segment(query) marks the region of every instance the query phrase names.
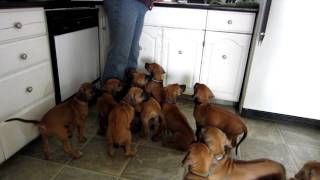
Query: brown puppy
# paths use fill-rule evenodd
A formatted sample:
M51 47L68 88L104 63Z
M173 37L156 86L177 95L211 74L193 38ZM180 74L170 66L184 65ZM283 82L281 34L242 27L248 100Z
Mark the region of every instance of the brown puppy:
M72 148L68 136L69 131L73 126L77 127L78 133L78 138L79 142L85 142L86 140L83 134L84 132L85 119L86 119L88 112L88 101L92 99L94 95L94 92L91 83L85 83L81 85L78 93L71 99L67 101L56 106L47 112L43 117L41 121L31 120L24 120L19 118L15 118L7 120L6 122L15 120L27 123L33 123L38 125L42 139L45 159L50 159L48 137L50 135L55 135L61 140L63 144L64 152L74 158L79 158L82 154L81 152Z
M136 104L135 110L140 113L140 117L143 125L143 130L142 137L148 137L150 132L149 125L152 120L154 120L154 123L156 132L159 132L157 128L160 128L160 123L162 123L161 118L162 114L161 111L161 107L157 100L152 97L151 96L148 100L137 105ZM143 73L140 73L136 71L131 71L132 82L132 86L139 87L143 89L145 89L145 87L148 81L148 77ZM157 133L152 138L154 141L158 140L161 134Z
M295 176L295 178L291 178L290 180L320 180L320 162L314 161L310 161L306 163L305 163L303 167Z
M171 84L164 88L164 100L162 106L162 110L164 117L164 122L165 128L169 129L172 133L173 135L172 139L163 144L173 148L183 150L187 150L189 146L195 139L194 133L187 121L187 119L180 110L176 104L177 95L178 96L180 96L185 91L186 87L185 85L173 84Z
M152 80L148 82L145 89L147 93L151 94L161 105L162 101L162 97L163 81L162 75L166 73L165 72L161 66L155 63L147 63L145 64L145 68L150 74L151 72Z
M211 174L210 173L210 168L212 161L212 154L209 149L207 145L202 143L194 143L190 145L189 150L189 151L183 160L182 163L189 166L189 172L185 175L184 179L187 180L207 180Z
M201 141L205 142L208 145L209 149L212 154L212 162L210 170L211 174L209 179L217 179L242 180L263 179L282 180L286 179L285 175L285 171L284 167L280 163L267 159L262 159L247 161L238 160L234 160L228 157L228 154L225 153L225 146L229 145L228 140L226 136L220 129L213 127L208 126L203 129L200 136Z
M131 87L128 92L121 102L114 107L109 114L108 119L108 126L106 134L108 149L108 153L110 156L114 156L114 144L120 145L124 145L127 156L134 156L135 152L131 149L132 138L130 129L131 123L134 117L134 106L144 101L145 99L145 95L142 89L135 87Z
M216 127L220 129L225 132L232 144L232 147L236 147L236 155L239 146L242 141L246 138L247 134L247 128L244 123L239 116L228 111L224 109L209 103L209 99L214 96L211 90L204 84L196 83L194 87L194 94L193 96L195 101L194 116L197 126L197 133L196 131L197 136L200 131L202 126L206 126L208 125ZM237 143L237 137L242 134L244 134L238 144Z
M98 99L96 105L99 116L99 123L100 127L99 134L105 134L108 120L108 115L111 110L117 103L114 98L115 95L120 92L123 88L121 81L117 79L108 79L102 89L103 94Z

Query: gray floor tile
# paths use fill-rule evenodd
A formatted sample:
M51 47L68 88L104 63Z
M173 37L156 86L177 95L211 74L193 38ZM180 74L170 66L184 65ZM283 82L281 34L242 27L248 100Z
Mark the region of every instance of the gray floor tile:
M274 160L283 164L286 168L286 169L295 171L296 167L290 154L285 144L281 144L273 143L266 141L258 140L249 138L244 141L242 145L240 145L241 154L241 158L245 160L251 160L255 159L266 158Z
M284 143L283 139L278 128L274 122L268 121L259 120L249 119L245 119L245 123L248 129L248 137L259 140L270 141L268 142L279 143Z
M300 146L289 145L289 150L291 151L294 161L295 162L298 169L301 169L306 162L312 160L320 161L320 148L312 148L308 147Z
M173 179L182 179L183 175L185 171L181 166L181 162L183 159L185 153L176 151L172 151L158 150L160 149L144 146L138 146L138 153L136 157L131 160L125 170L121 176L130 179L162 179L166 180Z
M93 172L91 171L80 169L69 167L64 167L63 169L57 176L54 180L70 180L74 179L79 180L115 180L118 178L116 177L110 176L105 174Z
M107 151L106 142L105 138L94 137L83 150L83 155L84 156L79 159L72 160L69 164L70 166L74 166L80 168L88 169L93 171L105 173L115 175L120 175L125 166L128 162L130 158L128 158L125 154L123 150L123 148L120 148L116 149L115 157L111 158L107 155Z
M320 129L317 129L308 127L304 127L300 125L286 124L279 124L280 129L284 139L286 143L290 145L307 146L312 147L316 147L320 148Z
M34 180L44 180L49 179L58 173L62 167L63 166L56 163L53 163L48 161L40 160L32 158L20 156L15 156L10 159L4 163L0 165L0 179L3 180L29 180L27 179Z

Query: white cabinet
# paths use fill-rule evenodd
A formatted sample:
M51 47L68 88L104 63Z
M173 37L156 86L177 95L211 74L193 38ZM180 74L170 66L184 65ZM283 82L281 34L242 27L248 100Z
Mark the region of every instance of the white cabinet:
M37 136L40 133L36 125L14 121L10 122L3 122L7 119L14 117L29 119L39 119L51 108L55 105L53 77L52 72L52 67L50 57L49 44L45 19L44 8L23 8L19 9L6 9L0 10L0 88L0 108L0 163L7 159Z
M140 45L140 52L138 60L138 69L143 70L145 69L144 66L146 62L151 63L151 62L155 62L161 65L161 61L162 43L163 29L160 27L158 27L144 26L139 45Z
M221 99L231 101L238 102L245 70L250 43L251 37L250 35L238 34L231 33L211 32L206 32L204 54L202 64L201 79L201 83L205 83L208 87L212 89L217 99Z
M165 84L174 84L172 83L186 84L187 89L186 90L186 94L193 94L192 89L194 84L199 81L200 72L203 46L204 31L199 30L195 30L173 29L165 28L163 38L163 56L161 65L162 65L166 72Z

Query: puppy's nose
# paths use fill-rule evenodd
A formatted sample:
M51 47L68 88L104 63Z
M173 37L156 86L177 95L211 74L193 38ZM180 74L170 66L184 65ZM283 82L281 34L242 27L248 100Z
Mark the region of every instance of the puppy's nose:
M186 85L180 85L180 87L182 90L183 93L186 89Z

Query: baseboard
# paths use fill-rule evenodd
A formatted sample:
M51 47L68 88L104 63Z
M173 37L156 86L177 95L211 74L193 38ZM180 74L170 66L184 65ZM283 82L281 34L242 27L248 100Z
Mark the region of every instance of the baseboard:
M294 116L287 115L275 113L268 112L249 109L242 108L241 116L248 118L254 118L259 119L272 121L277 122L288 123L292 123L307 126L317 127L320 128L320 120L306 118Z

